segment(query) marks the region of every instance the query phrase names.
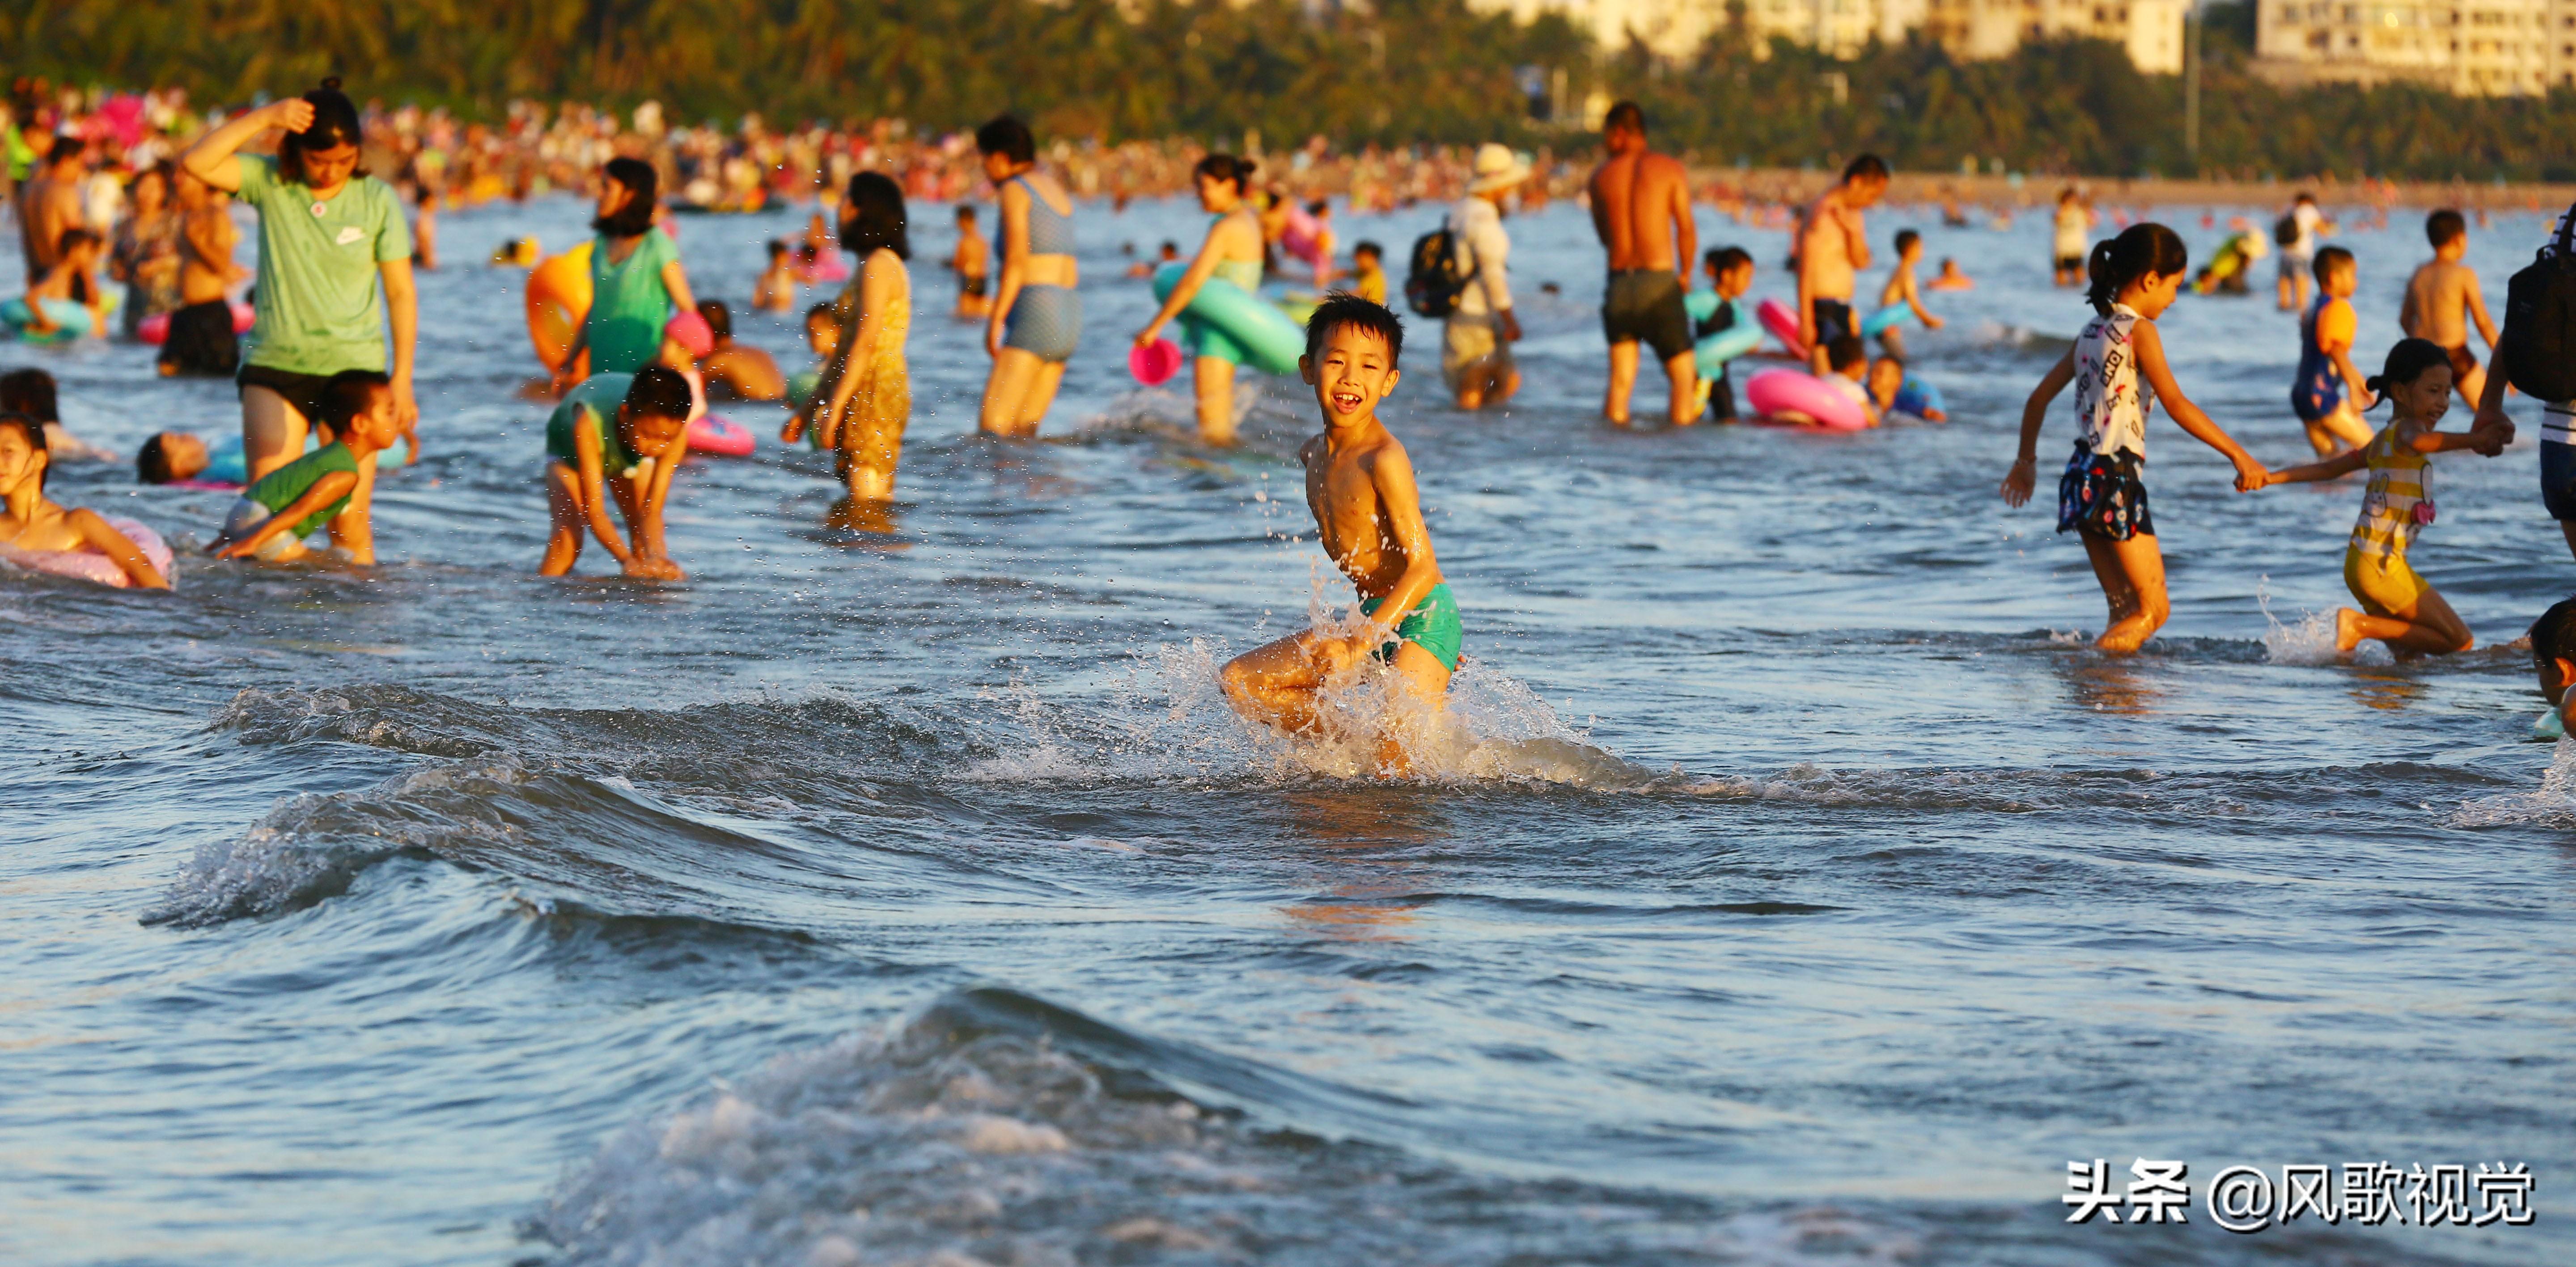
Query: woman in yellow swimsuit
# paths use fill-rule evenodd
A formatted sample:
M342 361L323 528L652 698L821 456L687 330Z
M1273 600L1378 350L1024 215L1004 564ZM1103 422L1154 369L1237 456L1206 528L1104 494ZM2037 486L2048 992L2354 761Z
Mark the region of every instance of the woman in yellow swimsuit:
M2439 432L2436 427L2448 408L2453 382L2448 352L2430 341L2408 338L2391 348L2382 375L2367 380L2367 389L2394 406L2392 421L2365 446L2317 463L2273 472L2265 485L2330 480L2366 467L2369 474L2362 509L2346 550L2344 579L2362 609L2342 608L2337 611L2337 649L2349 653L2364 639L2381 639L2398 658L2469 650L2473 640L2467 625L2405 559L2413 538L2436 518L2428 474L2430 454L2466 449L2495 457L2510 439L2510 427L2479 426L2464 434Z

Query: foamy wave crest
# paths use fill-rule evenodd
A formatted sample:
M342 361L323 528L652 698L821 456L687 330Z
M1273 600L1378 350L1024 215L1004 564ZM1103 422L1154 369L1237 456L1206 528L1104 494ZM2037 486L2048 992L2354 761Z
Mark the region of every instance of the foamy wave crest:
M2538 789L2464 801L2450 817L2447 825L2458 827L2523 826L2576 827L2576 740L2561 737L2554 746L2551 766L2544 772Z
M400 853L434 856L460 833L506 837L512 829L504 822L440 815L387 813L383 806L420 796L459 791L470 797L478 792L459 783L521 782L524 774L513 764L504 763L463 769L443 766L410 772L362 792L298 795L281 801L268 815L237 838L201 846L144 918L145 923L195 927L301 909L345 892L354 878L368 868Z
M723 1264L727 1267L976 1267L1006 1265L1269 1263L1290 1267L1426 1261L1474 1267L1531 1261L1859 1263L1899 1261L1915 1239L1874 1220L1806 1208L1726 1216L1695 1197L1480 1175L1388 1147L1280 1129L1238 1109L1203 1107L1165 1081L1296 1094L1296 1077L1195 1048L1143 1038L1003 989L950 995L907 1026L783 1055L736 1085L721 1084L679 1111L623 1129L562 1184L528 1230L563 1249L563 1264Z

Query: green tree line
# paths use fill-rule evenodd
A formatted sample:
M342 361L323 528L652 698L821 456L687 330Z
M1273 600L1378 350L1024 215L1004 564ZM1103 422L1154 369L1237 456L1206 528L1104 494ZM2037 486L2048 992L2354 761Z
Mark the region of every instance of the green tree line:
M940 129L970 125L1006 107L1031 117L1049 135L1225 140L1256 128L1275 145L1320 133L1339 143L1577 142L1534 118L1513 72L1534 65L1578 102L1595 90L1645 103L1661 143L1719 164L1821 165L1866 148L1910 169L1951 169L1970 157L2027 171L2105 174L2372 175L2418 178L2576 178L2563 138L2576 128L2576 93L2529 99L2467 99L2420 87L2277 89L2250 75L2251 5L2219 6L2209 27L2198 161L2185 149L2181 79L2139 74L2116 45L2085 40L2034 44L2005 59L1968 63L1915 39L1838 61L1784 42L1762 49L1723 31L1686 63L1599 53L1584 34L1554 15L1523 25L1454 0L1387 0L1315 10L1292 0L536 0L0 0L0 42L13 73L79 83L186 86L200 101L242 101L340 74L361 97L438 104L488 118L515 97L622 105L658 98L679 118L732 118L755 109L773 120L899 117Z

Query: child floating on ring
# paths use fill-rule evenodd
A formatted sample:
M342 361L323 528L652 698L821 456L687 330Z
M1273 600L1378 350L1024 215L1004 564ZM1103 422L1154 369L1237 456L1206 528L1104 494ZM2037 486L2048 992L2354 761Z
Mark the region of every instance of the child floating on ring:
M290 562L308 554L304 539L327 523L331 541L354 565L374 564L370 502L379 455L406 433L390 377L379 371L351 369L331 375L323 387L315 422L328 427L332 441L254 481L236 501L212 550L218 560L254 557L263 562Z
M663 516L672 476L686 450L686 431L692 400L688 381L666 365L650 364L632 375L598 374L568 392L547 423L545 449L549 459L545 471L552 525L539 575L560 576L569 572L581 553L585 529L596 536L630 579L685 580L684 572L666 555ZM621 541L606 512L612 497L627 524L629 540Z
M92 580L141 588L172 589L170 580L147 554L144 544L89 508L63 508L44 494L52 462L43 423L25 412L0 411L0 556L46 572L66 572L56 564L67 556L86 554L112 563L122 574L121 583L114 572L99 576L86 569L73 574ZM159 548L159 540L140 525L125 522Z
M2313 464L2272 472L2266 484L2331 480L2366 467L2370 478L2344 560L2344 579L2362 610L2337 609L2337 650L2350 653L2363 639L2380 639L2399 658L2464 652L2473 645L2470 630L2436 590L2410 567L2405 554L2413 540L2436 516L2429 478L2429 455L2468 449L2490 457L2500 454L2512 436L2510 424L2477 425L2465 434L2437 431L2454 389L2450 351L2428 340L2408 338L2391 348L2381 376L2368 380L2367 388L2394 405L2392 422L2362 447ZM2326 250L2319 254L2320 275Z
M2264 488L2270 472L2184 395L2169 366L2155 321L2173 302L2188 269L2188 253L2178 236L2162 224L2143 222L2095 245L2088 264L2088 301L2097 313L2025 402L2018 457L2000 487L2002 498L2014 508L2026 503L2033 489L2038 438L2048 407L2071 380L2076 386L2075 408L2081 430L2059 485L2059 532L2077 531L2108 603L2110 623L2094 644L2105 651L2132 653L2169 618L2163 563L2142 477L2145 428L2152 402L2161 400L2180 427L2231 459L2240 493Z
M1413 698L1437 710L1459 660L1462 637L1458 608L1434 557L1407 453L1374 412L1400 380L1401 323L1389 309L1344 292L1327 296L1309 320L1300 377L1314 389L1325 430L1300 448L1308 499L1325 549L1357 589L1368 625L1357 635L1332 637L1307 629L1243 654L1224 666L1220 680L1230 700L1243 715L1293 734L1318 729L1317 699L1329 680L1367 657L1388 664ZM1410 768L1403 746L1391 734L1380 739L1380 766L1397 774Z

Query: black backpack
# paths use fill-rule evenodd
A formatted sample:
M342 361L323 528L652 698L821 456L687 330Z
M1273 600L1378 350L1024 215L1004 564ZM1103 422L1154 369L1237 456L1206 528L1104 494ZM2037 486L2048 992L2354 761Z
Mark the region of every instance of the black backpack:
M1444 318L1454 313L1468 278L1459 271L1454 239L1445 222L1441 227L1420 237L1413 246L1404 292L1408 307L1420 316Z
M2274 236L2276 244L2283 246L2293 246L2299 241L2300 233L2297 219L2294 213L2284 215L2275 223Z
M2564 232L2532 262L2509 280L2499 351L2509 383L2539 401L2552 403L2576 399L2576 246Z

